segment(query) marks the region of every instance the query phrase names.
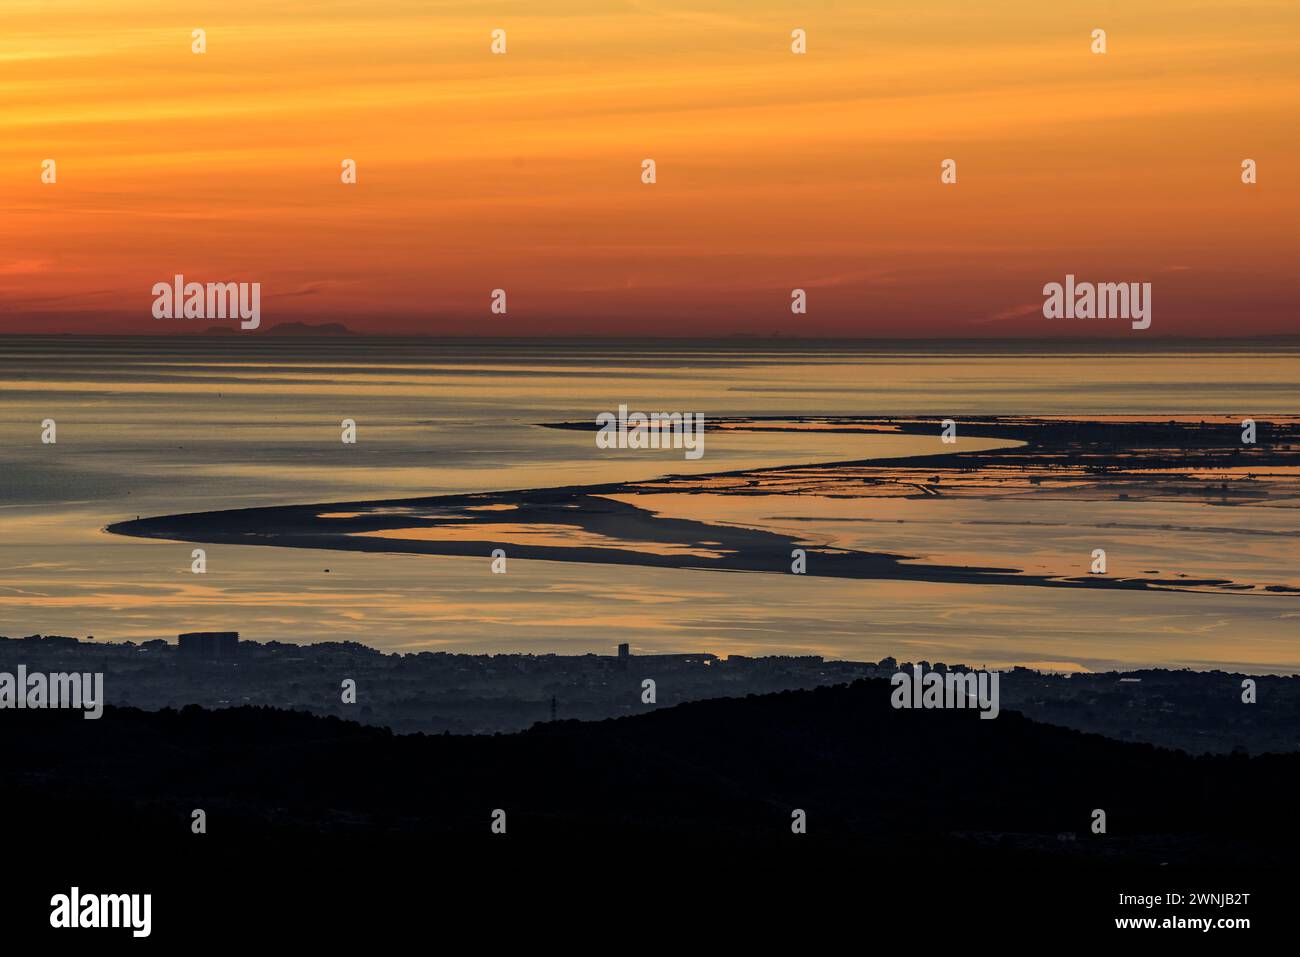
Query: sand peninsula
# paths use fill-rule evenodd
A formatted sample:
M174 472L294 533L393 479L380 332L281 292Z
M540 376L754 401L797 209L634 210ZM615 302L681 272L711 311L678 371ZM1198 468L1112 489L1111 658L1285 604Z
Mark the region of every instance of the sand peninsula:
M933 435L935 454L661 477L647 481L384 500L266 507L163 516L115 523L107 531L119 535L180 541L477 557L505 548L510 558L789 574L795 549L807 552L807 575L840 578L1139 590L1218 591L1271 596L1300 596L1296 583L1239 581L1178 575L1150 577L1035 574L1019 568L925 563L903 554L825 547L788 533L728 523L667 516L637 504L637 498L668 495L782 496L794 502L802 498L878 499L887 497L1000 499L1025 496L1091 501L1158 501L1234 507L1261 505L1300 507L1300 416L1257 416L1253 418L1256 442L1244 443L1242 416L1111 416L1090 418L1002 416L961 419L961 435L1021 443L987 451L961 451L961 445L940 444L940 419L856 416L711 419L710 430L783 431ZM595 423L564 422L544 427L596 431Z

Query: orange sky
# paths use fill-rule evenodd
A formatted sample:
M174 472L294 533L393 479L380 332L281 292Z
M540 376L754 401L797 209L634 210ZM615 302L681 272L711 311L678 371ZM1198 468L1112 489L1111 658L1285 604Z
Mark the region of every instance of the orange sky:
M242 0L184 4L154 0L3 0L0 20L0 332L188 333L215 323L154 320L150 287L181 272L190 280L262 282L262 329L281 321L341 321L358 330L466 335L859 335L868 336L1239 335L1299 332L1300 5L1291 0L1064 2L677 0L505 2ZM1151 281L1154 312L1150 331L1042 318L1042 286L1071 273L1086 281ZM809 315L790 314L790 289L808 289ZM490 289L507 290L509 314L489 313ZM1240 183L1242 159L1259 162L1258 185ZM790 30L807 30L808 54L790 53ZM940 184L942 159L958 161L958 184ZM339 182L344 157L358 161L358 184ZM1092 29L1107 30L1109 53L1090 53ZM507 54L489 53L492 29L507 30ZM657 160L658 183L641 184L642 159ZM192 29L207 30L207 53L191 53ZM41 162L57 161L57 184L41 183Z

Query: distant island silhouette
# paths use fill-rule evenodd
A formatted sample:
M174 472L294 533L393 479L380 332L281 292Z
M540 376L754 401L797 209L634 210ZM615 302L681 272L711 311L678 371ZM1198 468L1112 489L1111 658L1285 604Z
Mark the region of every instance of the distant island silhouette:
M357 334L341 323L320 323L316 324L297 321L272 324L259 333L264 336L300 336L304 337L321 336L349 336ZM234 326L226 325L205 327L199 335L239 335L248 333Z

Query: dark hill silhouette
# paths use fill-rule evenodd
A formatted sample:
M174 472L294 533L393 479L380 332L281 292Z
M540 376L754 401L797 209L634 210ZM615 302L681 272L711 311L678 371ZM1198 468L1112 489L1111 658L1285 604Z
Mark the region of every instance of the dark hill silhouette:
M128 820L135 840L187 833L190 808L203 807L227 843L326 835L345 841L490 841L489 817L495 807L507 810L509 835L520 841L578 842L657 835L713 844L773 844L795 840L887 848L923 845L940 852L1048 855L1095 861L1282 864L1297 851L1290 802L1300 778L1300 755L1198 757L1041 724L1010 711L989 722L972 711L897 711L890 708L888 682L864 680L847 686L690 703L640 716L591 723L555 722L517 734L473 737L402 735L337 719L259 708L147 712L110 708L99 721L84 721L78 713L12 711L0 723L0 741L7 756L0 782L5 819L40 819L53 807L98 819L106 834ZM1088 831L1093 808L1106 809L1109 833L1100 837ZM808 812L808 835L791 835L791 811Z
M260 708L150 712L110 707L97 722L73 712L7 711L0 715L0 807L7 825L5 852L23 876L0 906L8 940L23 931L47 933L50 896L71 887L154 893L155 937L245 942L258 936L330 943L349 933L371 941L376 930L447 934L456 927L492 940L516 933L531 947L542 932L560 938L673 935L684 926L698 940L808 939L833 927L883 940L897 934L1022 941L1028 935L1114 933L1115 916L1221 915L1214 910L1120 908L1116 894L1198 890L1253 893L1249 913L1258 925L1282 920L1299 839L1291 821L1300 765L1298 754L1197 756L1036 723L1012 711L984 721L973 711L894 711L883 679L850 685L684 704L629 718L543 724L521 733L491 736L403 735L330 717ZM1087 825L1096 806L1107 810L1109 834L1092 835ZM808 811L808 834L790 833L793 808ZM494 808L507 811L507 835L489 832ZM207 811L207 834L191 834L192 809Z

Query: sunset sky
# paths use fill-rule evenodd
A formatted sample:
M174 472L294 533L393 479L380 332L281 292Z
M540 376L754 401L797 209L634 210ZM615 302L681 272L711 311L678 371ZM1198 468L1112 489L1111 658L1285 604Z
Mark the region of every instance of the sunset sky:
M4 0L0 15L0 332L187 333L216 323L154 320L150 287L181 272L190 280L262 282L262 329L281 321L342 322L359 331L470 335L650 336L760 334L913 337L1297 334L1300 299L1300 5L1291 0L1064 2L681 0L504 2L241 0L179 4L165 0ZM1082 280L1153 283L1153 327L1137 334L1124 322L1044 320L1041 287L1069 273ZM809 315L790 314L790 289L808 290ZM489 313L490 290L507 290L509 314ZM1242 159L1258 161L1258 185L1241 184ZM940 183L941 160L957 160L958 184ZM340 183L342 159L357 160L358 184ZM1108 54L1089 52L1093 29L1107 30ZM790 52L792 29L807 30L808 54ZM491 30L507 30L507 54L490 53ZM642 159L656 160L658 183L641 183ZM207 30L207 53L191 53L193 29ZM41 183L41 161L53 158L58 183Z

